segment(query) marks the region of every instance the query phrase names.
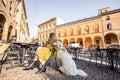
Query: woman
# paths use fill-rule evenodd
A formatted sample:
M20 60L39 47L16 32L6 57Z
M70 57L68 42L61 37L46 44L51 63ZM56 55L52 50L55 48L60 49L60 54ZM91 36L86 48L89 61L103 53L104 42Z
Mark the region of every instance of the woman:
M55 34L54 33L50 33L49 39L48 40L45 45L46 46L40 47L38 47L38 50L37 48L34 61L31 65L30 63L30 66L26 67L25 70L27 70L32 69L35 62L35 61L39 61L39 63L41 66L40 70L37 72L41 73L39 72L45 72L46 70L46 65L45 64L54 51L53 46L52 47L53 42L57 41L56 37L55 39Z
M53 43L55 50L56 48L57 53L57 57L60 61L61 62L61 66L60 66L59 70L68 75L74 75L72 76L79 75L84 77L88 76L86 75L88 74L83 71L79 69L78 70L74 61L70 55L65 48L64 46L63 48L63 44L59 41L57 41Z

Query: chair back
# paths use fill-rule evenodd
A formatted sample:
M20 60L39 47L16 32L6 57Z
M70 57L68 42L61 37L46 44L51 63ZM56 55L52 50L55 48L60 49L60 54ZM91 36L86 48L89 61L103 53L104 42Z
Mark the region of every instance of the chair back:
M93 44L89 46L88 49L90 51L90 55L93 56L97 56L97 49L96 51L97 45L93 45Z
M109 45L107 48L107 55L110 60L110 58L113 59L120 58L120 45Z

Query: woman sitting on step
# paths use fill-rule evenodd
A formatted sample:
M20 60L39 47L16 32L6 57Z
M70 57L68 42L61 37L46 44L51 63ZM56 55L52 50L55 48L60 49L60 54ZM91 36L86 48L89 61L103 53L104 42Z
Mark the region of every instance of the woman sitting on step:
M38 47L38 49L36 50L34 62L24 69L25 70L27 70L32 69L35 62L36 61L38 61L41 66L41 67L40 69L38 64L39 71L38 69L37 73L40 72L38 73L42 72L45 72L46 70L46 64L45 63L47 62L51 55L53 55L54 49L52 44L56 41L58 40L55 38L55 34L54 33L50 33L49 39L48 40L44 46L42 47Z

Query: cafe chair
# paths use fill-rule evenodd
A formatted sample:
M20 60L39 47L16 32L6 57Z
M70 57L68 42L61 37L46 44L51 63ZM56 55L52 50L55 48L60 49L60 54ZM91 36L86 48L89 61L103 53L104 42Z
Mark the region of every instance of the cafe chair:
M25 56L25 58L28 62L28 64L30 64L34 61L35 57L35 53L38 47L30 47L29 49L28 47L28 52Z
M77 48L76 52L77 56L76 54L77 58L78 59L82 58L82 48Z
M72 49L72 48L73 47L69 46L67 48L66 46L66 50L69 52L67 53L71 53Z
M107 48L107 55L109 62L108 62L110 66L110 67L113 71L116 67L118 69L120 65L120 45L109 45Z
M39 46L35 46L28 48L27 52L28 51L26 55L25 56L25 60L26 60L28 65L27 66L23 66L25 67L24 70L29 70L35 68L33 67L37 67L39 70L39 62L37 61L35 61L35 54L38 47Z
M19 46L12 43L11 44L11 45L7 51L8 52L7 55L6 59L11 65L10 69L11 68L12 68L16 66L20 66L21 64L22 58L22 54L20 53L21 49L20 51L21 48ZM9 70L9 67L8 68Z
M101 53L97 48L99 47L97 45L93 45L93 44L88 47L88 48L90 56L89 62L88 66L91 62L91 59L94 58L95 60L96 66L97 64L98 58L102 59L101 60L101 66L102 64L103 55L102 57Z
M20 63L20 62L19 58L20 60L19 56L20 57L19 53L20 53L16 46L17 45L10 44L9 48L3 53L5 55L2 56L1 63L1 67L0 72L1 72L3 64L7 64L5 63L9 64L11 64L7 66L6 69L10 69L15 67L19 65Z
M71 50L70 55L71 53L72 58L76 60L77 58L77 56L78 48L72 47Z

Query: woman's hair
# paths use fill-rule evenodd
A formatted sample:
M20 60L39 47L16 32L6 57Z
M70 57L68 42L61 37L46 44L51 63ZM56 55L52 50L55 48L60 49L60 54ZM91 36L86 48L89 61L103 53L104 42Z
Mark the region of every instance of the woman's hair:
M50 38L54 37L52 36L56 34L53 32L51 34L50 32L49 38Z

